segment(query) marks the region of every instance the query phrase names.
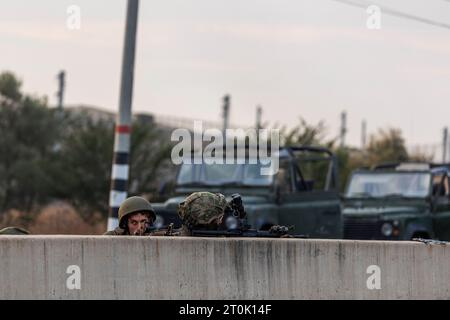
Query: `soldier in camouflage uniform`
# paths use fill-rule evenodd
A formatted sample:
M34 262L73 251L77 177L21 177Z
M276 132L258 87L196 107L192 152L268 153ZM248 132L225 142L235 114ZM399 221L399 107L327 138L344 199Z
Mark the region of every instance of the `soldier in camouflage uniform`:
M170 230L163 231L163 230L152 233L152 235L158 235L156 236L166 235L173 236L177 235L184 236L190 236L191 234L190 230L196 229L200 230L217 230L220 228L225 211L228 205L224 195L217 193L216 194L208 192L195 192L186 198L178 207L178 214L182 221L182 228L174 231Z
M152 225L156 218L156 214L150 203L145 199L141 197L132 197L125 200L121 205L119 209L119 227L112 231L108 231L103 235L140 235L138 236L149 235L148 230L147 232L148 227Z
M29 235L30 233L26 230L22 228L16 227L8 227L0 230L0 235Z
M187 197L184 202L180 203L178 209L178 213L183 223L183 228L184 233L189 234L189 230L196 229L211 230L215 230L219 229L226 209L228 204L224 195L219 193L201 192L196 192Z
M294 237L288 233L291 228L286 226L276 225L272 226L269 231L259 231L255 229L250 229L249 225L245 224L245 212L240 195L236 194L231 196L232 200L228 202L223 194L206 192L195 192L189 196L182 202L178 205L178 214L182 221L182 228L178 230L173 230L173 224L171 224L167 230L159 230L149 235L158 236L209 236L213 235L220 236L240 236L244 234L248 237L268 237L287 238ZM227 222L228 218L239 219L238 223L233 227L229 226ZM233 230L239 231L234 233ZM300 235L297 237L305 237Z

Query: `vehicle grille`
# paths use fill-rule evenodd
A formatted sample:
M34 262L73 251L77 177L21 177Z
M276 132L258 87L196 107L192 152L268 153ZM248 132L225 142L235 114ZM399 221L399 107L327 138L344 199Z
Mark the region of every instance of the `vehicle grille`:
M344 218L344 239L357 239L364 240L379 239L381 236L380 232L379 223L374 219L349 218Z

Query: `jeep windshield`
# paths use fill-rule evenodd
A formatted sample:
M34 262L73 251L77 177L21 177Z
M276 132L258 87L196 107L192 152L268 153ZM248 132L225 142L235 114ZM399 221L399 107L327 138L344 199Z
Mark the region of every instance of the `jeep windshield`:
M370 197L377 198L400 197L423 198L430 194L431 174L426 172L384 172L382 173L354 173L346 193L346 198L361 198Z
M273 176L269 175L261 175L261 170L262 166L259 164L250 164L183 164L182 164L179 171L177 179L177 186L195 186L199 187L204 186L234 186L238 187L255 186L266 187L272 185Z

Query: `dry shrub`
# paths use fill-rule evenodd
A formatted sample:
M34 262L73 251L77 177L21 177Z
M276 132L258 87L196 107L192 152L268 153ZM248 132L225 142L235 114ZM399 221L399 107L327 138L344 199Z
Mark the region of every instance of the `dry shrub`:
M37 216L33 223L30 225L29 229L32 234L61 234L84 235L97 235L105 233L106 223L100 219L91 219L98 222L90 224L83 220L73 207L66 203L60 202L58 203L54 203L43 208Z

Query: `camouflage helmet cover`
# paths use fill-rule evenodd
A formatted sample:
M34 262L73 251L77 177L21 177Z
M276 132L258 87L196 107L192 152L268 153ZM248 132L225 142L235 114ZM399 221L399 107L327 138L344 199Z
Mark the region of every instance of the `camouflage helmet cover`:
M119 225L121 228L125 228L126 218L128 215L136 213L149 213L153 220L153 222L156 218L156 214L154 210L149 201L142 197L135 196L127 199L122 203L119 209L118 215L119 219Z
M0 235L26 235L30 234L28 231L22 228L16 227L7 227L0 230Z
M190 228L196 227L207 228L214 228L221 224L223 216L228 205L225 197L223 194L206 192L195 192L186 198L185 201L181 202L178 207L178 214L182 220L184 225Z

